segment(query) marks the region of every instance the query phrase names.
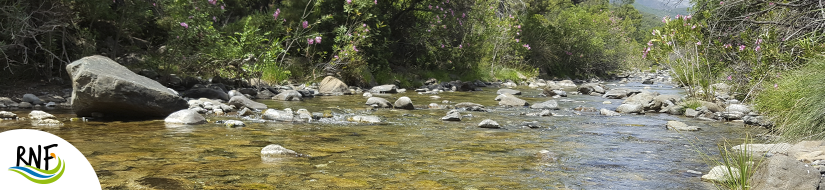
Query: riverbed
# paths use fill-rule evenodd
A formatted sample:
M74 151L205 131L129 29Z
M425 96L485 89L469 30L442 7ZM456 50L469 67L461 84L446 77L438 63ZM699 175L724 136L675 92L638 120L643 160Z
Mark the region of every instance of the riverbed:
M741 122L713 122L659 113L610 117L594 112L579 112L571 109L580 106L615 110L622 100L583 95L573 95L556 99L562 109L552 111L559 116L538 117L522 115L540 110L497 107L495 88L485 88L479 92L446 92L435 95L422 95L412 92L376 96L393 101L402 96L408 96L416 106L416 110L372 109L363 104L367 99L360 95L315 97L298 102L259 100L274 109L306 109L310 111L331 113L334 117L306 123L265 122L261 123L246 121L246 127L228 128L218 124L187 125L169 125L160 120L132 122L69 121L74 115L70 110L44 109L64 122L63 126L43 127L32 126L30 121L0 120L0 132L15 129L37 129L52 133L69 141L85 155L95 169L104 189L430 189L713 189L712 184L702 181L694 171L707 172L710 168L699 152L716 155L716 146L727 141L736 145L748 134L762 134L763 129L747 127ZM491 112L462 111L463 121L440 121L449 109L426 109L427 104L453 105L462 102L471 102L485 105ZM277 144L307 156L279 159L263 159L260 154L261 149L270 144ZM650 90L666 94L684 94L684 90L666 85L648 85L629 83L621 88ZM516 88L524 93L518 97L534 104L554 98L541 96L538 89ZM346 118L355 115L374 115L383 118L382 124L347 123ZM703 129L695 132L666 130L666 121L680 121ZM487 129L476 127L483 119L492 119L502 125L503 129ZM537 121L541 128L522 128L519 123ZM24 118L30 110L9 110ZM208 116L209 121L239 118Z

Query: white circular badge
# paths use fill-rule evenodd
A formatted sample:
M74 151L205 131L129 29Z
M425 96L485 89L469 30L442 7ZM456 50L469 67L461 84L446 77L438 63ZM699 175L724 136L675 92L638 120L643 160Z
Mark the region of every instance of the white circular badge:
M0 171L0 185L5 189L24 189L31 190L40 189L49 190L70 188L71 189L101 189L100 183L92 166L81 152L67 141L57 136L47 132L28 129L17 129L0 133L0 168L5 169Z

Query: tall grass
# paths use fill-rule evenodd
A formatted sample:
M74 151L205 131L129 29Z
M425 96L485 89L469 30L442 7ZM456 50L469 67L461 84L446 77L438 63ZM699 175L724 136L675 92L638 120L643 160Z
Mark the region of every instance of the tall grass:
M665 65L669 67L673 78L676 83L683 85L688 86L688 94L692 97L710 101L714 99L714 90L709 86L714 83L716 74L715 70L710 62L701 55L705 52L701 52L697 45L695 46L689 44L680 48L675 48L669 59L673 61L666 61Z
M713 181L714 185L719 189L742 190L746 190L752 188L749 180L763 160L763 157L754 155L748 152L749 146L741 146L744 148L737 150L730 148L731 144L726 140L723 144L717 145L717 150L719 154L719 158L706 154L705 152L698 149L696 150L709 166L722 166L727 169L724 181ZM743 144L753 144L753 138L746 134Z
M810 61L806 66L786 74L778 73L772 83L768 83L763 87L762 92L757 95L755 100L756 108L776 123L776 131L779 132L783 141L814 140L825 139L825 92L825 61L821 58Z

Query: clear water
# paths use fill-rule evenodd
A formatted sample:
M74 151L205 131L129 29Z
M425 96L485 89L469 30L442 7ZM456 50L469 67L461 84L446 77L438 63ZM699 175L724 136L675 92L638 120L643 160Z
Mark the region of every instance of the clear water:
M25 128L39 129L60 136L73 144L85 154L97 172L104 189L402 189L713 189L712 185L699 179L699 175L691 174L687 170L706 172L709 168L696 151L701 150L713 155L717 144L729 141L735 143L747 134L761 133L760 129L744 127L741 122L706 122L683 117L656 113L615 117L600 116L597 112L575 112L570 109L580 105L588 107L615 109L623 100L608 100L614 104L602 104L606 99L594 96L573 95L556 100L572 100L558 103L564 109L553 112L567 116L541 117L524 116L520 113L539 111L523 108L499 108L494 100L496 88L479 92L438 93L439 100L412 92L383 96L391 101L402 96L409 96L418 108L448 100L454 103L473 102L492 108L493 112L461 112L474 115L459 122L440 121L448 110L430 109L402 110L381 109L373 110L363 105L366 99L360 95L311 98L301 102L262 101L273 109L307 109L312 112L330 112L337 116L332 121L305 123L248 123L244 128L227 128L217 124L208 124L188 126L166 125L161 121L125 122L72 122L67 119L75 116L68 110L44 110L61 118L66 124L59 127L36 127L25 121L0 121L0 131ZM298 157L271 161L261 159L260 150L268 144L277 144L312 157ZM702 127L702 132L678 132L665 129L665 122L675 120ZM374 125L345 122L347 117L357 114L381 116L385 124ZM552 99L538 96L539 90L524 88L521 97L532 104ZM484 119L494 119L505 129L483 129L475 126ZM667 94L680 94L682 90L666 86L652 86L652 90ZM523 121L538 121L543 128L533 129L516 127ZM549 149L552 159L541 159L537 152ZM26 116L29 110L10 110L20 116ZM623 88L643 88L642 84L632 83ZM206 117L212 121L229 118L225 117Z

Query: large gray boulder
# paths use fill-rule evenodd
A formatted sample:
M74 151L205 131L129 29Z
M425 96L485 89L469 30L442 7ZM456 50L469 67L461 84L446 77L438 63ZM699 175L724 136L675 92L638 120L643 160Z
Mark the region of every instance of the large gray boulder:
M734 179L738 177L740 173L739 169L735 167L728 167L723 165L719 165L714 167L709 171L709 172L701 177L702 180L710 181L720 183L724 183L730 180L730 179Z
M643 106L638 104L622 104L616 108L616 112L623 113L641 113L643 110Z
M594 83L588 83L580 86L579 86L577 90L581 93L587 95L587 94L591 94L591 92L595 92L600 94L604 94L605 93L605 89L600 84Z
M272 144L265 147L261 150L261 156L264 157L271 157L290 156L298 156L298 153L292 150L287 149L279 145L273 144Z
M555 100L550 100L536 104L530 106L530 108L535 109L548 109L557 110L559 109L558 104Z
M51 119L55 119L57 118L53 115L42 111L36 110L32 111L31 111L29 115L29 119L34 120L40 120Z
M461 121L462 116L461 116L459 111L457 110L450 110L445 116L441 118L444 121Z
M608 90L602 97L610 99L621 99L626 97L633 91L626 89L610 89L612 90Z
M671 130L684 131L697 131L702 129L696 126L689 126L686 124L682 122L676 121L668 121L666 125L666 128Z
M752 111L751 110L747 105L739 104L730 104L732 105L728 105L726 109L727 112L738 112L746 114L747 114Z
M503 94L505 93L515 95L521 95L522 93L522 92L517 90L504 88L505 89L499 89L497 92L497 94Z
M266 105L249 99L244 96L235 96L231 98L227 104L229 105L233 105L237 108L240 108L245 107L253 109L262 110L266 109L267 107Z
M290 108L286 108L288 109L282 110L268 109L262 113L262 117L263 119L280 121L287 121L289 122L294 121L294 115Z
M32 104L40 104L44 103L40 100L40 98L32 94L24 94L22 98L23 103L24 102L28 102Z
M172 91L154 80L138 75L121 65L106 57L100 56L89 56L73 62L65 67L72 79L73 90L71 100L73 109L77 116L82 117L102 114L103 117L112 118L160 118L165 117L174 112L188 107L187 102Z
M681 96L677 95L658 95L653 98L652 103L649 107L649 109L654 110L660 110L667 107L678 104L681 100Z
M302 99L302 94L295 90L286 90L277 95L271 98L275 100L288 101L301 101Z
M563 90L549 88L545 88L542 93L543 94L546 96L550 97L554 96L567 97L567 92Z
M397 93L397 86L395 85L389 84L391 85L382 85L373 87L370 91L372 93Z
M4 111L0 111L0 119L13 119L17 118L17 115L11 112Z
M494 99L498 101L499 101L499 105L504 106L526 106L531 105L528 103L524 100L518 98L513 95L509 94L501 94Z
M4 104L5 106L12 107L18 107L19 105L20 104L16 102L7 97L0 97L0 104Z
M349 94L351 93L346 84L342 81L332 76L327 76L321 81L319 89L320 93L324 95L338 95Z
M486 119L479 123L478 127L483 128L501 128L499 124L497 122L490 119Z
M654 98L659 95L658 93L654 92L643 91L640 93L636 94L629 97L623 101L623 104L635 104L642 105L643 109L651 107Z
M348 121L354 122L367 123L381 123L381 119L379 117L375 116L368 116L358 115L356 116L355 116L348 118Z
M191 89L181 92L181 96L184 97L196 99L200 98L215 99L220 99L226 101L228 101L230 97L227 93L219 89L201 87L199 88L195 88Z
M168 116L164 121L165 123L176 124L183 124L187 125L198 124L202 124L207 122L206 119L195 111L193 110L185 109L173 113Z
M403 97L401 97L397 100L396 100L394 104L395 108L400 109L414 110L414 106L410 98L405 96Z
M779 154L775 154L762 163L762 167L757 167L755 172L751 177L749 181L752 182L751 186L753 190L793 189L794 190L816 190L819 185L820 179L820 170L798 161L792 157Z
M392 108L393 105L387 100L383 98L377 97L370 97L366 102L365 104L377 108Z
M612 116L618 116L622 115L614 111L603 108L599 110L601 115Z

